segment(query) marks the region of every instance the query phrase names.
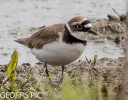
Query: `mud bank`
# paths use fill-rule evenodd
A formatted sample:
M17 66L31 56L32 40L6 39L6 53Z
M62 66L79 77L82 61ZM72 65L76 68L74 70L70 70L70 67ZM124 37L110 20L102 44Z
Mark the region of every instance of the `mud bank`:
M81 80L86 80L85 75L87 75L89 77L93 76L93 75L98 77L95 77L99 80L104 81L115 84L120 83L122 79L122 73L123 73L122 69L124 66L124 58L120 58L114 60L110 58L103 58L99 60L98 59L96 63L93 67L92 64L94 63L88 63L88 61L80 61L70 64L66 66L65 67L64 75L67 75L73 77L71 78L75 77L79 78ZM21 82L25 80L28 80L31 76L32 80L29 80L26 86L31 86L29 85L33 84L35 76L36 75L40 76L40 78L41 81L45 81L46 77L46 72L45 74L44 67L41 65L30 66L32 65L28 63L27 63L19 66L18 65L16 69L17 77L16 82ZM61 75L61 67L52 66L48 65L48 68L49 72L51 75L52 84L57 85L61 84L60 83L60 80L62 76ZM1 84L5 77L5 71L7 66L5 65L0 65L0 84ZM39 78L39 77L37 77L35 78Z

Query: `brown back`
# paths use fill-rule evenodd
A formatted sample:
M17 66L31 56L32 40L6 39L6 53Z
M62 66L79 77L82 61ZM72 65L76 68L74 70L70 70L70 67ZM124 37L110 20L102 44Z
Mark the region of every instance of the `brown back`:
M19 39L15 41L21 44L23 44L29 47L30 48L35 48L40 49L46 44L50 43L54 41L58 38L59 38L58 32L62 32L63 34L64 25L66 24L53 24L55 25L48 26L41 29L30 37L29 38Z

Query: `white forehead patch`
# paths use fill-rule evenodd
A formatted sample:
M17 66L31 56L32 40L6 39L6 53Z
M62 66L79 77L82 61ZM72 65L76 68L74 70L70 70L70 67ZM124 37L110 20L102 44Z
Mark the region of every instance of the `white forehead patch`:
M88 20L88 18L84 18L84 22L86 20Z
M73 26L79 24L81 24L83 21L79 22L73 22L71 25Z
M74 22L70 25L74 25L72 26L79 24L80 24L84 21L89 19L85 18L83 18L85 19L79 22Z
M91 26L90 22L89 24L84 25L85 28L90 28Z

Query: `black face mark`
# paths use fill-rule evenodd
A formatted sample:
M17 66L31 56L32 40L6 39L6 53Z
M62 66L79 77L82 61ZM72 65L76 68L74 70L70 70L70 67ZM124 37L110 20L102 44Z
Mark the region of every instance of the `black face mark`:
M83 21L81 25L83 26L83 30L84 32L88 32L91 28L92 27L86 27L85 29L84 25L86 25L90 23L90 21L89 20L85 20L84 23Z
M85 29L84 25L86 25L90 23L90 21L88 20L83 21L81 24L74 25L76 26L73 27L75 27L80 31L87 32L92 28L90 27L86 27Z
M85 41L87 40L82 40L78 39L70 34L70 33L66 25L65 26L65 33L63 39L63 41L70 44L79 43L83 44L85 47L87 42Z

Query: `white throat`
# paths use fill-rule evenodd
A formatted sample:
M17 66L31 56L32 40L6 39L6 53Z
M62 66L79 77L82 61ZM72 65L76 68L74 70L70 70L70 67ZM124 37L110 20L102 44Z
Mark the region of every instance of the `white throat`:
M67 22L66 25L66 26L71 35L78 39L83 40L85 40L89 34L88 32L84 33L86 32L77 32L79 31L73 32Z

